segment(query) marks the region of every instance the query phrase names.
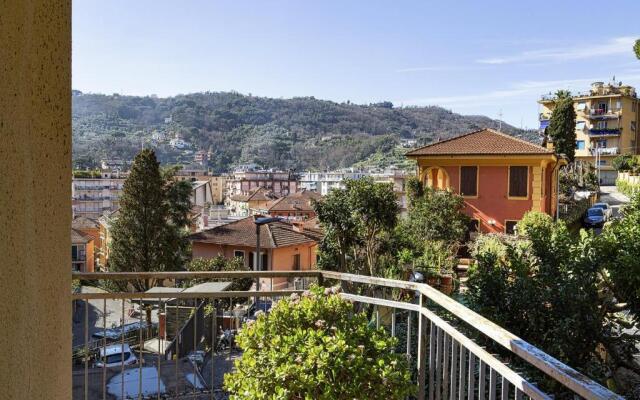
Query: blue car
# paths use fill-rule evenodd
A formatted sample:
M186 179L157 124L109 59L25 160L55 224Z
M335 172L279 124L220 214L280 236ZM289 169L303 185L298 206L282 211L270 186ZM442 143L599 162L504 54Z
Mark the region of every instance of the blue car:
M602 227L606 220L605 211L601 208L597 207L593 207L588 209L584 218L583 222L586 227Z

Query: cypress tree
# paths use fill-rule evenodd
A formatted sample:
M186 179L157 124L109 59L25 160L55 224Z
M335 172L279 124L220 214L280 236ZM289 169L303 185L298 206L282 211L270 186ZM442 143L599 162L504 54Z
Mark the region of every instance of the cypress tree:
M576 115L573 104L573 100L569 93L565 91L559 91L557 94L558 99L552 114L549 125L546 132L548 137L553 141L556 151L566 155L572 163L574 161L576 136L575 130L576 122Z
M112 228L112 241L108 267L111 271L126 272L170 271L183 269L188 247L185 228L188 222L188 212L190 208L190 185L186 182L176 182L173 178L173 173L162 174L154 152L149 149L144 149L136 156L129 175L124 184L123 193L120 199L119 215ZM155 284L150 281L139 280L131 282L137 290L144 291Z
M640 39L637 39L634 45L634 51L637 58L640 59Z

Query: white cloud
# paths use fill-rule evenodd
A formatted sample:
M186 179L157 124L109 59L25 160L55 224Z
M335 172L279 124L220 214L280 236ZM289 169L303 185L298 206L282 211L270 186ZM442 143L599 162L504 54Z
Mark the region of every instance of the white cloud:
M522 81L513 83L507 88L480 93L475 93L463 95L449 96L439 96L422 98L408 99L393 102L397 104L414 105L437 105L445 107L454 107L460 109L499 105L510 103L529 103L534 104L540 95L554 92L560 89L570 90L574 93L587 90L590 84L595 81L602 80L601 78L578 78L580 79L533 81ZM630 84L635 84L640 83L640 74L630 74L625 76L621 76L623 82Z
M491 64L495 65L504 64L532 62L562 62L614 55L619 54L627 54L631 57L633 45L636 39L635 37L615 37L604 43L595 43L583 42L571 47L563 48L555 48L527 51L517 54L500 57L486 58L480 59L475 62L482 64Z

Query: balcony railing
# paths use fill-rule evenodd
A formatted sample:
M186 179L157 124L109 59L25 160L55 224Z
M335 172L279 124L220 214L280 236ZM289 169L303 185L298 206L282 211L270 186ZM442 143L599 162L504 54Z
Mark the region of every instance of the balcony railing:
M599 154L602 155L616 155L620 154L619 148L617 147L610 147L608 148L596 148L590 149L590 153L593 155Z
M599 129L595 128L597 129L589 129L589 135L592 136L613 136L620 135L621 133L621 129L619 128L611 128Z
M240 327L243 319L251 315L251 310L269 308L272 303L301 289L272 290L275 280L278 287L295 278L320 284L340 285L345 299L373 308L373 322L398 338L403 352L415 367L415 383L418 389L416 399L551 399L554 394L545 392L532 381L545 375L558 383L557 387L586 399L623 399L592 380L426 284L325 271L267 271L263 272L171 272L149 273L74 273L72 278L84 281L153 281L170 280L174 283L195 278L200 282L248 278L271 284L261 285L266 291L206 291L192 292L162 287L150 292L110 292L74 293L74 355L73 394L76 399L136 398L211 399L227 398L221 386L220 372L240 353L232 346L224 347L225 335L218 336L219 327ZM123 346L127 343L141 362L134 365L125 365L124 357L118 357L117 367L94 366L91 360L96 353L110 343ZM151 304L158 320L164 318L167 322L166 328L151 331L142 314L132 315L126 311L134 303ZM115 336L104 333L109 329L107 319L116 320L120 317L120 324L139 322L138 336L114 326ZM374 298L355 293L378 293ZM148 351L153 345L158 349L155 353ZM98 332L99 340L91 339Z

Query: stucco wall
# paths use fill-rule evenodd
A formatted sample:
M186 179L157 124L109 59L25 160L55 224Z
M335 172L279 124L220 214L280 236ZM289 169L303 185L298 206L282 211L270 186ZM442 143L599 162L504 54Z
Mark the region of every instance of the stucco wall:
M70 277L71 165L71 112L70 107L71 1L3 0L0 4L0 151L0 304L0 366L0 386L3 399L71 399L71 394L71 281Z
M466 207L464 212L469 216L480 220L480 230L484 232L505 232L505 220L520 220L525 213L532 209L532 168L529 168L529 197L525 200L516 200L508 199L508 166L479 166L478 179L478 198L465 198ZM459 193L459 166L448 166L444 168L449 176L450 184L454 191ZM492 219L496 222L493 226L487 223Z

